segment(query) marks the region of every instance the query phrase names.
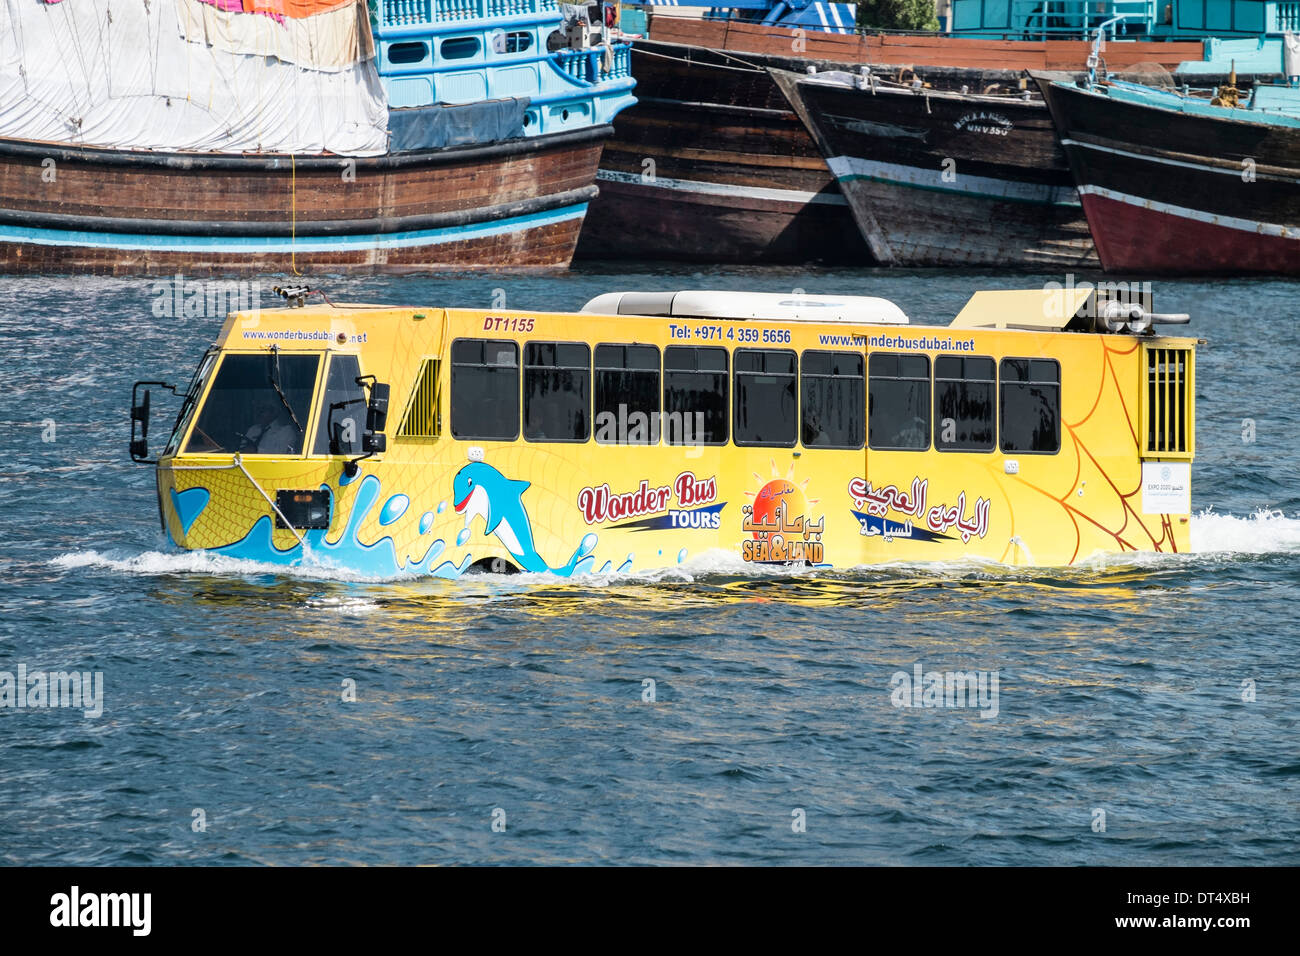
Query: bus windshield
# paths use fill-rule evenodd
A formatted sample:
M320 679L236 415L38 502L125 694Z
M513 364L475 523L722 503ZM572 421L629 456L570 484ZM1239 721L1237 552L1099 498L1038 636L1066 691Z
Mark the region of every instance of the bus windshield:
M186 453L302 454L305 443L305 431L320 364L320 356L315 354L285 354L274 351L264 354L230 354L223 359L186 447Z

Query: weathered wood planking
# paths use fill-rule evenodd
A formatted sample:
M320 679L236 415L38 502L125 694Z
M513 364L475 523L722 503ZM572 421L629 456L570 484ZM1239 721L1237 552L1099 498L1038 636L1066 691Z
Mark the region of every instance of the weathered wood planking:
M1282 125L1174 111L1040 80L1072 170L1103 267L1109 271L1166 274L1300 274L1300 130Z
M794 30L732 21L707 20L659 15L651 17L650 37L658 41L697 45L732 51L826 59L867 64L964 67L990 69L1081 70L1090 51L1090 44L1083 41L1019 41L974 39L942 36L850 35L804 30L799 37ZM1180 62L1200 59L1203 51L1201 42L1116 42L1108 44L1104 57L1110 69L1129 67L1140 62L1155 62L1171 70Z
M613 129L604 127L494 144L352 159L334 156L266 156L125 151L11 140L0 143L0 270L140 274L174 271L227 274L290 269L325 268L341 271L565 267L570 260L581 224L581 206L595 196L594 182L601 143ZM257 243L273 240L280 252L261 252ZM366 236L374 239L369 248L359 248Z
M765 69L749 68L713 51L645 41L633 48L633 71L638 80L638 104L622 113L601 160L600 196L590 207L577 255L592 258L672 259L708 262L866 262L870 259L844 200L815 143Z
M1050 115L1041 100L882 87L873 92L783 72L776 77L817 140L876 259L883 264L906 266L994 266L1073 269L1095 267L1097 259L1067 164L1056 141Z

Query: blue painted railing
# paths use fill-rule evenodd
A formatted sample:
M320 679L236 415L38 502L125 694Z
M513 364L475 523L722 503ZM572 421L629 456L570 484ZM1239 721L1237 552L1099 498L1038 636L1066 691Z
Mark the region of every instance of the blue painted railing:
M573 50L563 49L556 51L553 55L560 70L569 76L580 81L593 84L607 81L611 79L631 76L631 45L626 43L617 43L612 45L612 67L608 70L604 69L605 56L603 47L594 48L589 50Z
M378 27L411 25L511 17L558 10L557 0L378 0L377 6L372 4Z

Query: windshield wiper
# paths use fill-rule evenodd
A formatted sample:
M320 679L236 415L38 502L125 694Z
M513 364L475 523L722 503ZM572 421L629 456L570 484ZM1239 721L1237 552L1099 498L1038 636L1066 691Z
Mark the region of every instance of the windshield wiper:
M273 370L269 380L300 434L304 434L305 430L299 421L279 383L280 373L278 345L270 346L273 357Z

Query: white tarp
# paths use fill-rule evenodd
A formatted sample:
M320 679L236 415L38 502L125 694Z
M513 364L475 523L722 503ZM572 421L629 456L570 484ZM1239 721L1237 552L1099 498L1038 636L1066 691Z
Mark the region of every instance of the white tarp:
M374 52L365 5L354 2L345 3L335 9L302 18L281 16L278 21L268 16L223 10L203 0L178 0L177 14L181 33L186 39L211 45L229 51L267 56L319 70L334 71L346 69L360 60L372 57Z
M39 0L0 0L0 137L108 147L231 152L277 152L375 155L386 150L387 108L383 86L368 59L334 70L310 69L272 57L239 53L181 37L177 0L66 0L52 5Z

